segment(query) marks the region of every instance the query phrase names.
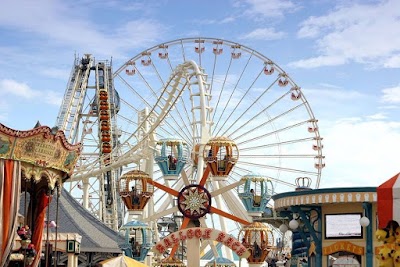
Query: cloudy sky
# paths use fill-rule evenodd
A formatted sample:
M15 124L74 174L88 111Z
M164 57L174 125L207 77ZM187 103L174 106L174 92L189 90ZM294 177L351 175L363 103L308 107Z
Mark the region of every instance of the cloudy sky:
M376 186L400 171L398 153L400 146L400 0L345 0L341 1L323 0L292 1L288 0L236 0L204 1L163 0L155 1L91 0L69 1L47 0L7 0L2 3L0 13L0 122L14 129L31 129L38 119L44 125L54 126L75 55L92 54L97 58L112 59L115 70L131 57L148 48L167 41L191 37L213 37L237 42L252 48L271 59L284 69L297 84L301 86L319 123L321 135L324 139L324 151L326 166L322 173L321 187L344 186Z

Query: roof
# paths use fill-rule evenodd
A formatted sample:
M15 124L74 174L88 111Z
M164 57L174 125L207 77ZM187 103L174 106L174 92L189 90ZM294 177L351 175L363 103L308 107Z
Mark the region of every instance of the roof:
M63 189L59 199L58 220L57 225L58 229L58 233L77 233L82 236L82 241L80 247L81 252L99 252L122 253L122 250L118 247L126 242L125 241L124 237L104 224L104 223L91 214L64 189ZM50 221L56 221L56 211L57 199L55 196L50 205ZM22 194L21 198L20 213L23 214L24 208L24 197ZM56 232L53 228L51 232Z

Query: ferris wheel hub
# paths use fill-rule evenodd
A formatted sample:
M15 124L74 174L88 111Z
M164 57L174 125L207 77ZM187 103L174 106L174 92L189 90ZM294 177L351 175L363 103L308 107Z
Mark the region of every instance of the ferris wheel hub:
M204 216L210 212L211 202L211 195L206 188L200 185L194 184L186 186L179 192L178 199L178 207L181 212L183 216L192 219L197 219Z

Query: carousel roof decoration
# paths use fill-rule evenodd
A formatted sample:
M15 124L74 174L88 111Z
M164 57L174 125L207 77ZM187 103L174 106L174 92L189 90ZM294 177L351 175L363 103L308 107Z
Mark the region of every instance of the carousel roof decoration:
M22 131L9 128L0 123L0 159L7 159L17 160L22 162L22 171L25 179L33 179L38 182L43 176L47 176L49 188L54 188L57 178L61 178L59 185L71 175L82 148L81 144L70 144L67 140L63 132L54 128L52 129L46 126L40 126L39 121L37 127L31 130ZM48 175L42 175L44 171Z

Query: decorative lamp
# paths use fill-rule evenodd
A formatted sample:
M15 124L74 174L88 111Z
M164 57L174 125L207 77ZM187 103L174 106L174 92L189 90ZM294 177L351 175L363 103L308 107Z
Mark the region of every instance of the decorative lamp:
M279 229L283 234L288 230L288 226L285 224L281 224L279 227Z
M365 216L363 216L360 220L360 224L362 227L366 227L370 224L370 220Z
M289 223L289 225L290 229L295 230L298 228L299 224L297 220L296 219L292 219Z

